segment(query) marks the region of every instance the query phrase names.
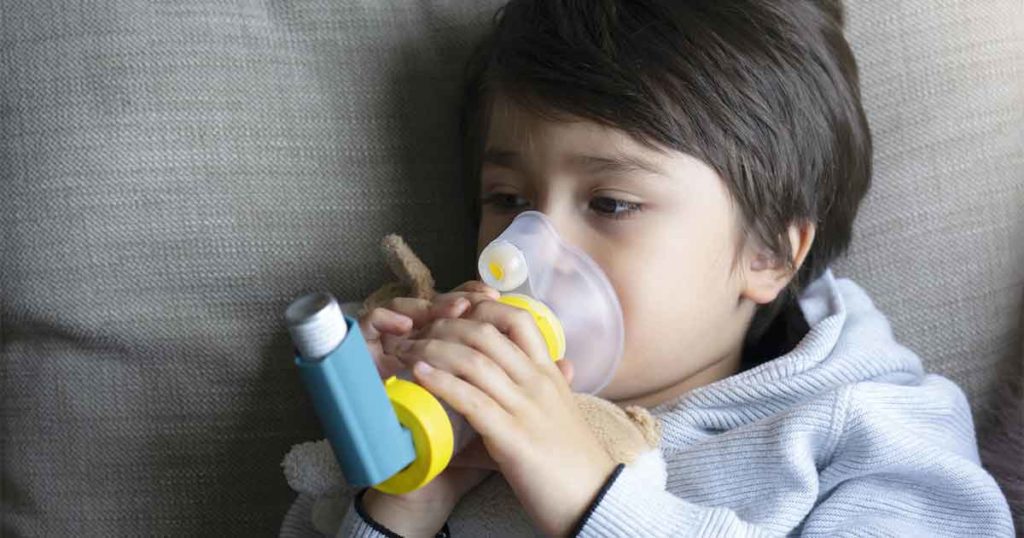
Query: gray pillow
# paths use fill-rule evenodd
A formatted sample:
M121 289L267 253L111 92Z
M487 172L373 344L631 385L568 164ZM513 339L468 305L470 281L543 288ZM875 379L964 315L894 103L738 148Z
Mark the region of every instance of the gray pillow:
M293 498L278 465L291 444L323 437L293 365L280 314L289 300L308 290L328 289L344 300L361 298L387 278L376 244L385 233L398 232L422 255L445 288L472 276L472 237L457 181L457 81L467 49L501 1L370 1L222 2L210 0L79 2L6 1L0 15L0 255L2 535L273 534ZM1017 0L993 0L980 5L900 0L885 5L858 0L850 8L851 37L862 64L865 101L876 137L876 183L864 209L851 259L836 270L863 283L892 318L898 335L935 367L961 381L975 399L987 393L998 363L1020 336L1014 328L1022 291L1024 123L1021 15Z

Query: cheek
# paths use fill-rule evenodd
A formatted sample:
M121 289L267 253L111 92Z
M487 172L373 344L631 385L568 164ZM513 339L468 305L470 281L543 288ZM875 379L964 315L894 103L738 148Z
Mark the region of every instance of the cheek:
M651 228L638 235L614 257L609 257L602 262L618 294L622 306L627 338L627 356L641 356L645 365L656 367L662 361L676 361L680 348L698 354L710 352L717 327L728 323L733 313L736 298L730 276L732 250L731 229L725 226L700 225L681 218L674 222Z
M691 273L693 265L684 261L689 254L679 249L670 250L662 248L645 256L639 255L630 257L633 261L628 274L618 275L616 287L620 295L627 337L627 348L652 350L662 343L676 345L689 327L693 327L699 312L699 305L705 301L703 295L704 287Z
M670 221L666 219L631 235L628 241L623 241L612 256L606 256L602 263L620 296L625 316L645 322L676 325L687 321L688 313L707 303L709 292L721 287L723 270L713 253L715 242L709 237L714 231L700 228L678 216Z
M690 310L689 302L694 298L692 287L694 282L693 265L690 261L691 255L685 241L681 241L678 234L666 233L659 227L652 227L644 230L639 230L615 249L613 255L606 255L598 262L605 270L617 293L623 312L628 348L636 348L639 343L648 342L641 347L649 349L653 339L662 339L664 333L689 324L685 313Z

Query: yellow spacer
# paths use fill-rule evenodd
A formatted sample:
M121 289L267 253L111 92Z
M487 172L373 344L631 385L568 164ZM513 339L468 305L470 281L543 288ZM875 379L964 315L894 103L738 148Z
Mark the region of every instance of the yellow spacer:
M394 495L406 493L417 489L427 484L446 468L452 457L454 449L453 429L450 419L439 401L425 389L416 383L393 376L385 381L385 390L395 410L399 422L411 432L416 452L416 459L401 471L373 487L379 491Z
M564 331L561 323L547 305L533 298L523 294L504 294L497 301L528 311L534 319L547 345L548 351L553 361L558 361L564 357L566 342Z

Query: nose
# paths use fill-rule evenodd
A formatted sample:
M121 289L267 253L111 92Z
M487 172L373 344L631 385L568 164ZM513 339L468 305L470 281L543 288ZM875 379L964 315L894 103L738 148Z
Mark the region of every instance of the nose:
M572 207L567 203L554 203L550 198L538 203L536 210L544 214L553 226L557 234L561 240L568 244L581 249L585 249L584 239L579 221L580 217L574 213Z

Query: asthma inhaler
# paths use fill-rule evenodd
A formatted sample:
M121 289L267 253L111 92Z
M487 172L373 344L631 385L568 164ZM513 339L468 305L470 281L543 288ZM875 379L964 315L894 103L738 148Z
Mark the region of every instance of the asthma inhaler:
M295 361L324 430L347 482L354 486L370 486L388 494L401 494L417 489L428 483L448 465L453 454L472 438L473 433L463 418L409 378L408 372L382 381L356 321L344 315L336 299L328 293L316 292L299 297L286 309L285 320L297 353Z
M296 351L296 363L345 478L351 485L372 487L388 494L402 494L423 486L445 469L453 455L476 435L464 418L416 383L407 370L382 382L355 319L344 316L334 296L318 291L296 299L286 310L285 317ZM557 362L567 356L574 362L573 390L596 394L612 377L621 357L624 342L622 313L613 288L597 264L584 253L563 242L548 219L540 212L528 211L517 216L506 230L483 250L477 262L480 275L485 282L503 293L498 301L529 311L545 340L550 357Z

